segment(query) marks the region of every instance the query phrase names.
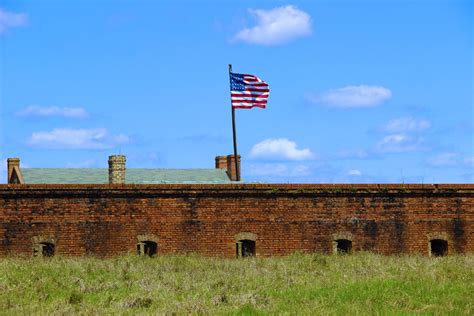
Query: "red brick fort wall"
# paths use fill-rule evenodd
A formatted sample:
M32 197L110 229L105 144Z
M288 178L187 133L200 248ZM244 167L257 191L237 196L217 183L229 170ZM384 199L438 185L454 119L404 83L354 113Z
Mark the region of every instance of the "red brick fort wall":
M195 252L211 256L235 257L235 235L244 232L256 234L256 256L286 255L295 251L333 253L333 240L339 238L351 238L354 251L372 251L384 254L428 254L429 238L443 238L448 240L449 254L474 252L474 185L299 185L233 184L228 185L0 185L0 256L13 255L31 255L35 240L45 238L55 241L57 255L87 255L110 256L136 252L137 237L143 235L155 236L158 241L158 254L183 253Z

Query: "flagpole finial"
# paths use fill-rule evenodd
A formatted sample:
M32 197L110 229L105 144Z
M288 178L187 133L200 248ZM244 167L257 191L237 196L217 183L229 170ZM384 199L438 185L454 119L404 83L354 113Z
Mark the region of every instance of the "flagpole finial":
M227 65L229 66L229 73L232 73L232 64Z

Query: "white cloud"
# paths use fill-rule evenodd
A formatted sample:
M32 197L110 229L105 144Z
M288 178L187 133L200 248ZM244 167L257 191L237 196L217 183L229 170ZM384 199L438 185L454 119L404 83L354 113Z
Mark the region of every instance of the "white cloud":
M403 118L398 118L391 120L381 127L381 131L391 133L396 133L412 131L418 131L425 130L431 127L431 123L426 120L418 120L411 117L407 117Z
M348 86L341 88L330 90L318 95L308 96L309 102L325 105L330 107L343 108L374 107L379 105L391 98L392 94L389 89L379 86L357 85L359 86Z
M70 118L84 118L88 117L88 113L84 108L78 107L61 107L53 106L45 107L34 105L25 108L17 113L20 116L37 116L41 117L60 116Z
M422 150L423 139L417 137L413 137L403 134L392 134L384 137L381 141L377 143L376 147L376 151L383 153L392 153L411 152L418 151Z
M356 169L352 169L354 170L350 170L348 173L349 176L361 176L362 174L362 172Z
M255 158L269 159L288 160L305 160L313 158L314 154L308 149L298 149L296 143L285 138L279 138L277 139L267 139L259 143L255 144L252 148L250 152L250 157Z
M248 43L264 45L276 45L286 43L294 39L307 36L311 34L311 18L309 14L291 5L286 5L288 6L277 7L270 10L248 10L255 18L257 23L254 27L243 29L236 34L234 38Z
M288 165L280 163L269 163L265 164L253 164L249 166L248 174L254 176L263 176L286 177L294 177L307 176L311 174L311 171L309 167L305 165L288 166Z
M119 144L128 142L129 140L128 136L122 134L116 135L110 135L105 128L81 129L60 128L49 131L33 132L27 144L34 146L52 148L86 149L101 149L112 148Z
M9 28L18 27L25 25L26 25L28 18L26 14L22 13L16 13L10 12L0 8L0 34L2 34L6 32Z

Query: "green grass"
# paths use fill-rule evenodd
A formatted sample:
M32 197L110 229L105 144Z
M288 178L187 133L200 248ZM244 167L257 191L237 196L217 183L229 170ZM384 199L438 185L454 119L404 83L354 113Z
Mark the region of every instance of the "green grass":
M350 256L335 256L295 254L287 257L232 259L207 258L198 256L165 256L153 258L130 256L109 259L56 257L50 259L0 258L0 314L89 314L120 314L124 315L147 314L230 314L241 315L296 314L362 315L369 314L431 314L474 315L474 255L433 258L414 256L384 256L368 253L362 253Z

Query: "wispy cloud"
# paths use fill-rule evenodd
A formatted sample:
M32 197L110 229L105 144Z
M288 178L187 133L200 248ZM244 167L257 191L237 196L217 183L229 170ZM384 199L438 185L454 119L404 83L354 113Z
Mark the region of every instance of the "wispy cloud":
M33 105L25 108L19 111L17 115L25 117L48 117L57 116L69 118L84 118L88 117L88 113L84 108L80 107L69 107L47 106L49 107Z
M359 85L357 86L348 86L327 91L320 94L308 96L308 100L313 103L338 108L350 108L373 107L380 105L391 98L392 93L389 89L379 86Z
M346 174L349 176L361 176L362 174L363 173L359 170L357 169L353 169L351 170Z
M255 144L252 148L250 152L250 157L255 158L277 160L306 160L314 158L314 154L312 153L310 149L298 149L296 143L285 138L278 138L276 139L267 139L259 143Z
M428 129L431 127L431 123L427 120L421 119L416 119L412 117L404 117L402 118L398 118L391 120L381 127L380 129L382 132L393 133L409 132L416 131L420 131Z
M0 35L3 34L10 28L18 27L26 25L28 18L27 14L23 13L15 13L7 11L1 8L0 9Z
M458 156L460 156L456 153L450 152L445 152L447 153L442 153L435 156L427 160L428 165L435 167L439 167L454 166L458 164L459 163Z
M423 143L423 139L419 137L415 137L404 134L392 134L386 136L380 141L376 144L375 151L381 153L395 153L412 152L424 150Z
M466 157L460 153L452 152L443 152L445 153L440 153L430 158L426 161L429 166L436 167L463 167L474 168L474 157Z
M234 39L253 44L268 45L274 45L283 44L298 38L307 36L312 33L311 26L312 22L309 14L291 5L277 7L270 10L255 10L249 9L249 12L255 17L257 24L251 28L245 28L241 30L235 35Z
M47 148L87 149L103 149L112 148L119 144L121 144L129 142L129 137L122 134L114 135L110 135L105 128L80 129L62 128L58 128L51 131L42 131L33 133L28 141L28 145L33 146Z

